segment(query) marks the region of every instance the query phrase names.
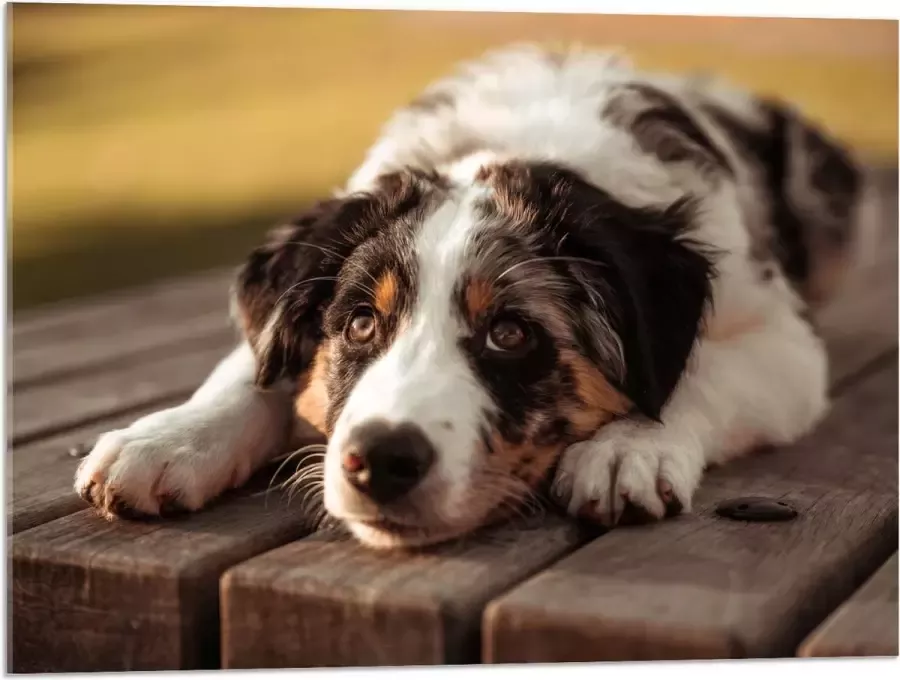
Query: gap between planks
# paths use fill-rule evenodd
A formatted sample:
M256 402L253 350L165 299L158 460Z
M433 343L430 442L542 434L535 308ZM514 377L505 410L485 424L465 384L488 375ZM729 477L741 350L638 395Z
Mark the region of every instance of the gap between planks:
M807 657L898 656L898 557L897 552L857 591L830 616L803 642L798 651L798 656Z
M13 387L17 392L35 384L45 384L102 368L108 364L141 358L149 353L172 350L230 330L228 293L231 273L213 271L181 280L173 281L55 308L32 315L25 321L14 319L10 340Z
M828 419L811 437L788 449L740 460L709 473L697 497L695 511L659 526L616 531L584 547L492 602L484 614L484 658L494 663L679 659L790 656L804 635L816 625L896 549L897 515L897 360L893 364L843 392ZM714 512L716 504L732 497L762 495L790 501L801 512L797 520L778 524L753 524L721 519Z

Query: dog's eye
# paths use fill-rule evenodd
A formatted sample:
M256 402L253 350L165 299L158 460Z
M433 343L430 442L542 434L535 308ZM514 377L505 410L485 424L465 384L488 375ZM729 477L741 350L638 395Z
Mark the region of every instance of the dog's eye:
M494 352L517 353L527 348L530 339L528 328L522 323L517 320L508 318L503 318L493 322L489 330L486 340L486 348Z
M351 317L347 326L346 334L349 341L355 344L364 344L370 341L374 338L377 326L375 317L371 309L365 307L361 307L354 312Z

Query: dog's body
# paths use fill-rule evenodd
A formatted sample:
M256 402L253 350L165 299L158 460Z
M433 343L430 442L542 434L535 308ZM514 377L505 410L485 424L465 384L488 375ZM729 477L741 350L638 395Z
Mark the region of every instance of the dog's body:
M188 402L103 436L79 470L75 488L108 514L160 514L169 501L193 511L246 478L268 460L289 448L296 413L330 439L323 467L325 506L367 544L381 546L428 544L468 532L520 502L557 466L553 488L569 511L616 525L628 505L656 519L689 507L704 469L762 445L790 443L811 429L827 409L827 362L822 343L807 321L807 313L830 298L854 252L863 201L862 176L845 152L788 109L706 83L645 76L609 54L516 48L496 53L428 89L421 98L395 115L342 195L327 201L278 233L252 255L238 277L233 310L246 339Z

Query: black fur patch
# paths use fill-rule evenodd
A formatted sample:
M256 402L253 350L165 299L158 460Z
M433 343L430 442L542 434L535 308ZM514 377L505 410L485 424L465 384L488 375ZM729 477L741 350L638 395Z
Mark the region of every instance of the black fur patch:
M703 168L712 168L732 174L733 170L724 154L673 96L651 85L640 83L629 83L616 88L610 97L601 115L614 124L625 128L631 133L641 149L665 162L692 161Z
M366 279L365 269L351 267L349 259L356 249L423 206L428 188L419 177L398 174L384 177L375 192L321 202L287 225L272 232L267 243L253 251L239 271L233 293L241 326L257 357L259 386L267 386L282 378L295 379L309 367L324 336L323 317L334 296L339 279L346 279L347 289L361 290L375 281L359 284L360 278ZM275 313L280 314L273 326L266 330Z
M504 307L521 315L535 325L536 349L525 360L502 366L473 362L511 422L527 423L526 412L544 416L537 429L545 440L551 432L565 433L554 404L574 394L574 381L557 359L559 347L568 346L589 359L646 415L656 419L680 377L699 331L702 315L711 297L712 264L709 256L687 238L693 216L689 202L678 203L663 211L629 208L571 171L549 164L511 164L491 169L487 176L495 188L495 198L482 206L484 218L503 224L482 234L476 242L478 275L492 280L506 272ZM608 338L597 337L602 324L590 323L602 314L621 340L625 367L612 366L605 352ZM551 337L543 321L560 314L569 321L567 337Z
M810 277L818 247L844 246L853 236L851 212L860 190L861 181L859 173L847 153L813 126L777 102L760 101L765 123L757 127L741 121L720 108L710 105L704 109L735 143L737 151L762 175L763 188L769 203L769 221L774 231L768 247L777 259L787 277L795 283L803 283Z

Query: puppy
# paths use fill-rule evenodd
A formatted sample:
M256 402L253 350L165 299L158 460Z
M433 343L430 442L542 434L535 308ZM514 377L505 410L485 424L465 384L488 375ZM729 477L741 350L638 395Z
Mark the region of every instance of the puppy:
M652 519L688 510L705 468L765 445L788 444L812 429L827 410L828 369L824 347L806 318L840 286L856 248L864 193L863 174L846 152L792 109L711 83L642 74L616 55L590 51L554 52L515 46L491 54L436 83L393 117L343 192L316 206L273 234L241 267L233 291L233 315L245 339L188 402L104 435L77 471L76 491L107 515L157 515L173 508L196 510L292 446L297 423L312 425L328 442L323 465L325 509L367 545L383 548L437 543L470 532L522 504L546 479L567 511L612 527L633 509Z

